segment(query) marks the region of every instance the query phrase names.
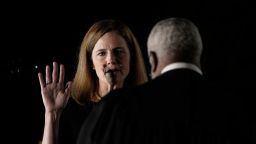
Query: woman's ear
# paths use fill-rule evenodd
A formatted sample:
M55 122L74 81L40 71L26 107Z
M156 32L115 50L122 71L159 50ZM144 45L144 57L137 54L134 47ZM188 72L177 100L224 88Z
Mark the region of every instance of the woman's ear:
M151 73L152 75L156 72L158 64L158 62L157 58L156 53L151 51L149 54L149 61L151 69Z

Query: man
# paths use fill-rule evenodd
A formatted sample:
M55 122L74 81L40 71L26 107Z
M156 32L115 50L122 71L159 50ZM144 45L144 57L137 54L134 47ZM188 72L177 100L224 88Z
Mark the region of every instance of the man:
M153 79L147 83L135 88L118 90L105 97L94 110L82 127L78 141L78 144L132 144L139 144L143 143L147 144L178 143L210 143L220 139L220 136L216 135L211 131L214 127L209 114L211 107L210 102L212 98L207 96L207 84L202 74L200 61L203 48L200 34L197 27L189 20L181 18L170 18L160 21L155 25L149 35L147 44L149 60L151 67L151 75Z

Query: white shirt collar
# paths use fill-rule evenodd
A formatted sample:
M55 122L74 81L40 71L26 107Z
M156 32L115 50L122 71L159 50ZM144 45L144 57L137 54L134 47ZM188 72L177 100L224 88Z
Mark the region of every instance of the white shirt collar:
M163 68L161 72L161 74L162 74L168 71L176 69L185 68L193 70L197 72L202 75L202 70L201 72L200 68L195 65L191 63L181 62L177 62L170 64Z

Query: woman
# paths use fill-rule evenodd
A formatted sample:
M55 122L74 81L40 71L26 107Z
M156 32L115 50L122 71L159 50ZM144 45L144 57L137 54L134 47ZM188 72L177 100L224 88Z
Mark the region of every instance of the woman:
M38 75L41 88L41 92L45 108L45 122L43 139L42 143L45 144L68 143L75 143L82 123L92 108L92 106L96 103L109 92L116 89L124 87L129 87L144 83L147 79L146 70L140 48L136 39L130 29L126 25L119 21L113 20L101 20L103 21L96 22L88 31L85 36L81 45L76 73L71 86L71 82L68 82L64 88L64 67L62 64L58 70L58 64L54 61L52 75L50 73L50 66L46 65L46 73L45 80L40 72ZM69 99L70 94L73 99ZM77 105L77 103L78 103L84 106ZM67 105L65 109L64 108L67 102Z

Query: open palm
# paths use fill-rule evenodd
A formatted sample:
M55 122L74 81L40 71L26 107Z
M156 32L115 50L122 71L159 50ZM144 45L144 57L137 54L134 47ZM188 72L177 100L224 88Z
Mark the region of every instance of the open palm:
M39 83L40 81L41 93L42 97L46 112L58 111L56 112L58 112L64 108L70 96L70 88L71 82L68 82L65 87L64 84L64 80L65 72L64 65L60 64L60 69L58 68L58 64L55 62L53 62L53 70L51 75L51 72L50 67L48 64L46 67L46 72L45 81L42 74L43 73L38 73ZM59 70L59 74L58 72Z

